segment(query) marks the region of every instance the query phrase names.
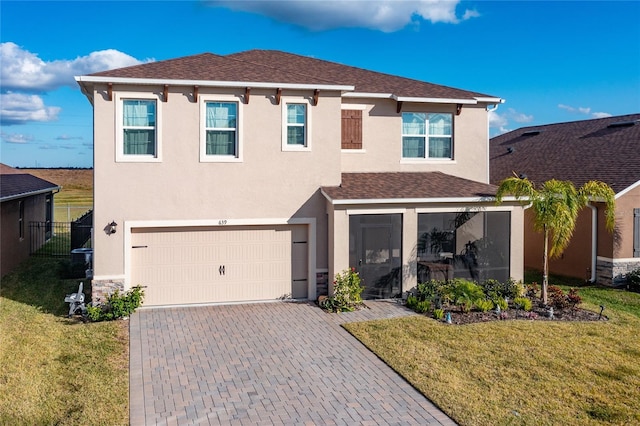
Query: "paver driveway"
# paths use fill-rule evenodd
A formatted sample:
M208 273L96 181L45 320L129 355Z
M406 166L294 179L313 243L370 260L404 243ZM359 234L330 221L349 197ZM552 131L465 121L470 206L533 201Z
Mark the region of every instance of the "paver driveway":
M130 419L132 425L165 424L233 424L252 425L293 424L315 425L390 424L451 425L456 424L341 327L339 323L414 314L391 301L367 302L370 309L352 313L327 314L312 304L290 302L139 310L130 319Z

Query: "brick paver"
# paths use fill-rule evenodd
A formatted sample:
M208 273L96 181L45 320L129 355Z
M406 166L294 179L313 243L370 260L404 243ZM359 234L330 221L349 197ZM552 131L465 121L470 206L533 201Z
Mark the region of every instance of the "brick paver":
M222 424L251 425L287 424L292 425L456 425L448 417L348 333L339 325L348 322L412 315L411 311L391 301L366 302L370 309L349 313L327 314L311 303L281 302L272 303L151 309L141 309L130 318L130 421L132 425L218 425Z

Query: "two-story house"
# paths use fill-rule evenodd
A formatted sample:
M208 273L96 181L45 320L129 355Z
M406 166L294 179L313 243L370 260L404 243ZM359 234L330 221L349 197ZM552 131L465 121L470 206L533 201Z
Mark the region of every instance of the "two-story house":
M364 281L366 298L394 297L428 278L521 279L523 274L523 209L514 199L498 207L492 202L496 187L489 184L488 110L503 102L500 98L277 51L252 50L224 56L207 53L75 77L94 109L95 216L93 296L99 298L108 290L146 285L145 306L269 300L292 297L313 299L331 289L331 276L350 267L358 269Z

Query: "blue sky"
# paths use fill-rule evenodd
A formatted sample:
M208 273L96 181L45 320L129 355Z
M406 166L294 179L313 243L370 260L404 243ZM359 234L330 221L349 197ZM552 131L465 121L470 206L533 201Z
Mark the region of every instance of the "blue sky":
M93 162L92 108L73 80L73 76L155 60L161 60L205 52L225 54L252 49L276 49L492 95L507 99L491 117L491 135L526 126L640 112L640 1L614 2L576 1L561 2L485 1L297 1L139 1L44 2L0 1L0 126L0 161L15 167L91 167Z

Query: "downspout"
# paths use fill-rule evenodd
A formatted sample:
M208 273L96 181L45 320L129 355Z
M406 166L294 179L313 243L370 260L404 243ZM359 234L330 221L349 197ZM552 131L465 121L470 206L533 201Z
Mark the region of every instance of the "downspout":
M591 272L590 283L596 283L597 252L597 208L588 201L587 205L592 211L592 230L591 253Z

